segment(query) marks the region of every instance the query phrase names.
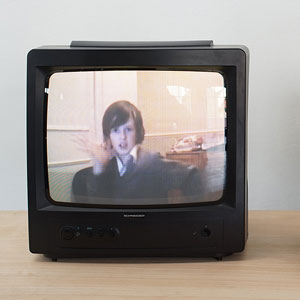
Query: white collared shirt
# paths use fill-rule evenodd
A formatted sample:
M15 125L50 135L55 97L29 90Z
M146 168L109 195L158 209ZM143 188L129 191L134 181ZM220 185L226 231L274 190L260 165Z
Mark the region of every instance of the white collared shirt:
M120 176L123 176L125 174L126 170L126 164L124 165L120 158L116 154L117 163ZM133 158L133 162L136 163L137 157L137 150L138 148L136 144L132 149L128 155L131 155Z

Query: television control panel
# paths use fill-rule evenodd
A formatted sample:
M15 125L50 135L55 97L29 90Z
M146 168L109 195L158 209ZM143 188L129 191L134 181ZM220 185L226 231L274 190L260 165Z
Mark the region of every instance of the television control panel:
M220 219L219 222L210 222L192 223L188 226L179 223L167 224L150 224L145 223L139 224L130 223L126 224L110 225L93 224L77 225L72 224L68 225L62 225L59 229L58 235L59 237L59 245L64 248L112 248L116 247L120 248L155 248L182 247L183 245L189 247L199 246L208 247L215 247L221 244L222 223ZM173 237L169 240L170 235Z
M61 230L61 238L64 240L69 240L82 238L83 236L89 238L102 238L107 237L114 238L118 238L120 234L120 232L119 228L115 227L97 226L98 227L88 226L63 226Z

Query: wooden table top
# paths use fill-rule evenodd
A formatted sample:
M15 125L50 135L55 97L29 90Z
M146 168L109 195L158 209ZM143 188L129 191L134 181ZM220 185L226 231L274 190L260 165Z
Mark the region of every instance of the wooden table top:
M62 259L57 262L53 262L41 255L30 253L28 249L27 213L23 211L0 211L0 299L54 299L58 300L97 299L202 299L260 299L268 299L272 300L281 299L300 299L300 211L249 211L249 239L244 252L225 257L223 261L217 261L213 259L181 258L123 258L111 259L107 258L99 259Z

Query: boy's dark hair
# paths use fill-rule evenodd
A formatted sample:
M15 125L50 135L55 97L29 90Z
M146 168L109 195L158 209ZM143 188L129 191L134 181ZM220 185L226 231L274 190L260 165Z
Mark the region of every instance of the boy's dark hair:
M120 100L111 104L106 110L103 117L102 122L103 134L105 139L109 138L111 130L112 129L124 124L128 121L131 116L134 121L136 132L136 144L141 144L144 139L145 130L144 130L142 117L140 112L133 104L128 101L124 100Z

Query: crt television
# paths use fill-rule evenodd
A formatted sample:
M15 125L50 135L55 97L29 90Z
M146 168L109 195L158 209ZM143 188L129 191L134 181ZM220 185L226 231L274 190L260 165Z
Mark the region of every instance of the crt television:
M73 41L70 46L45 46L31 50L28 55L27 74L27 132L29 241L31 253L40 253L54 260L58 258L120 256L190 256L213 257L221 260L223 256L244 250L247 237L247 120L248 64L249 52L245 46L215 46L212 41L162 42L89 42Z

